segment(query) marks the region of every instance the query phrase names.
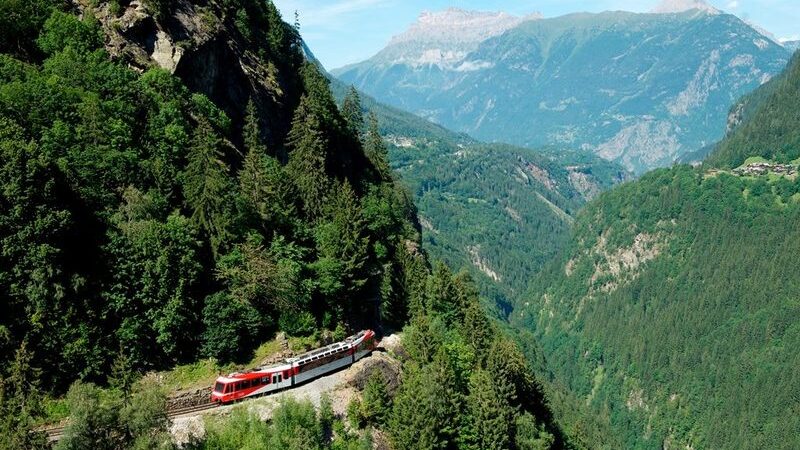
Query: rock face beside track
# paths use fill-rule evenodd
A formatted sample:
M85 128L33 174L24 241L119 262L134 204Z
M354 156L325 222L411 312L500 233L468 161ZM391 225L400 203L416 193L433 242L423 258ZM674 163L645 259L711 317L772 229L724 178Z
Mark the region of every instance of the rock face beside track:
M400 380L401 363L392 355L399 339L391 335L383 340L391 344L380 343L378 350L354 364L344 369L293 388L264 397L245 401L238 404L211 409L173 418L171 432L176 443L181 446L205 435L204 416L229 414L233 407L244 407L258 415L263 420L270 420L275 409L284 398L292 397L301 401L306 400L319 407L322 397L326 394L330 397L335 414L341 417L345 415L347 407L351 400L360 394L371 374L375 371L380 371L386 380L390 393L399 386Z

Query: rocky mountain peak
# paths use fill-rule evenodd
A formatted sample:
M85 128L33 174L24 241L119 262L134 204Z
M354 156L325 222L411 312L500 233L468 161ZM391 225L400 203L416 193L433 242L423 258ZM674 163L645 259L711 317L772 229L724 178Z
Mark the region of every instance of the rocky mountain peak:
M411 42L477 43L500 34L527 20L533 20L541 18L541 14L537 13L522 17L515 16L504 12L487 12L471 11L458 8L450 8L445 10L432 12L428 11L421 13L417 21L405 32L392 38L390 45Z
M694 10L698 10L709 13L716 14L721 12L703 0L664 0L650 12L655 13L679 13Z

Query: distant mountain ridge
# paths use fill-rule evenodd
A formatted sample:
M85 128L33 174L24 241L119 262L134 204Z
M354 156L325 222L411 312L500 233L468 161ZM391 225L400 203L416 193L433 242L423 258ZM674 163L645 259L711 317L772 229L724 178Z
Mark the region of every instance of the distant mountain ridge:
M683 155L721 140L729 108L738 98L770 79L784 67L791 52L743 20L696 1L669 1L654 10L679 12L640 14L623 12L583 13L544 19L539 16L515 18L498 14L477 13L480 21L464 12L447 11L421 17L420 21L371 59L333 71L336 76L380 100L482 140L526 146L563 145L586 149L637 172L670 165ZM476 44L476 34L467 32L463 42L440 30L441 18L458 16L470 23L491 22L489 37ZM437 41L430 36L448 37Z

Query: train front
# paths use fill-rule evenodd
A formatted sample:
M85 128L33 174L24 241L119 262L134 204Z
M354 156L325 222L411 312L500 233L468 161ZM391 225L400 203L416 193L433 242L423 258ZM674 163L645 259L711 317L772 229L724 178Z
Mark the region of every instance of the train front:
M229 403L232 399L232 383L236 381L227 377L218 377L214 384L211 394L210 402L222 404Z

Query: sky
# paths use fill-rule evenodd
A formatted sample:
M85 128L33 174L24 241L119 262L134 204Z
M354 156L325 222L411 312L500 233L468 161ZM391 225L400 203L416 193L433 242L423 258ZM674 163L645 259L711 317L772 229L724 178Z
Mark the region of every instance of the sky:
M423 0L273 0L283 14L285 20L293 23L295 10L299 13L302 34L312 51L328 70L368 59L385 46L393 36L401 33L410 26L423 11L435 11L453 7L484 11L504 11L518 16L540 11L545 17L554 17L574 12L616 10L646 12L658 4L657 0ZM708 2L717 8L735 14L764 28L780 38L800 39L800 2L796 0L712 0Z

